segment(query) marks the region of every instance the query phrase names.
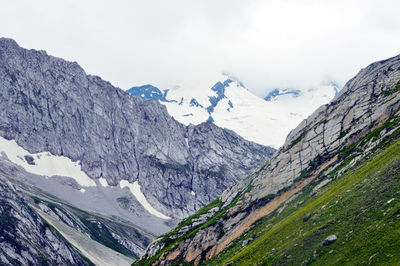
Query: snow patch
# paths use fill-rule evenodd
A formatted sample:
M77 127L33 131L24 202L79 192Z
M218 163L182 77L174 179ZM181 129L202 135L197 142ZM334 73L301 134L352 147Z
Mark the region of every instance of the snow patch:
M86 191L83 187L82 189L81 187L80 192L84 193Z
M99 178L99 183L104 187L108 187L108 183L106 179L104 178Z
M188 138L185 138L185 141L188 148L189 146L189 142Z
M120 183L120 187L122 188L127 187L129 188L131 192L139 202L147 211L155 216L156 216L163 219L172 219L153 208L147 200L144 195L141 191L138 181L136 181L132 184L130 183L126 180L121 180Z
M13 140L7 140L4 138L0 137L0 153L5 153L8 159L12 162L22 167L27 171L34 174L51 177L52 176L65 176L73 178L81 186L89 187L90 186L96 186L96 183L82 171L80 161L75 161L75 162L68 158L63 156L55 156L48 152L44 152L32 154L21 147Z

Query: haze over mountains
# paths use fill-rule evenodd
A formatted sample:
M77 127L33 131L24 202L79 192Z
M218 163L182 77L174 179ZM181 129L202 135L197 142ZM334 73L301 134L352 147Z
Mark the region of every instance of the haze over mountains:
M336 95L340 88L338 84L332 81L327 81L318 86L306 90L288 89L275 89L267 93L264 100L250 92L238 78L228 73L223 73L210 80L191 82L169 89L161 89L148 85L130 88L127 92L145 99L155 99L166 106L169 114L182 123L186 125L192 124L196 125L206 121L210 121L223 128L231 129L246 139L260 144L280 148L290 130L307 117L318 107L328 102Z

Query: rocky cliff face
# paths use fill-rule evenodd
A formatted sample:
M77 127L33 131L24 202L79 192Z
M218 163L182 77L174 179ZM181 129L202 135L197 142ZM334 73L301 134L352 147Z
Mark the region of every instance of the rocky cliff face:
M0 155L0 180L3 185L0 195L1 206L0 213L4 223L0 223L1 230L5 234L2 239L10 245L0 246L0 253L4 253L5 258L12 257L23 264L27 264L26 258L34 258L38 255L34 250L47 249L43 243L47 241L47 228L54 234L59 241L52 243L57 253L57 248L63 245L75 253L76 249L91 262L102 265L109 265L113 260L120 261L122 265L129 265L136 259L142 255L145 249L155 237L131 222L124 220L117 216L110 217L93 212L83 210L65 201L53 196L54 192L48 193L26 182L31 179L31 174ZM47 253L46 258L50 264L64 260L65 264L71 263L80 264L69 259L69 253L59 250L59 258ZM96 201L103 204L105 203L99 199L105 196L100 194ZM37 180L42 183L44 178L37 176ZM11 230L14 226L25 231ZM29 241L33 237L37 242L30 244ZM31 234L24 239L23 232ZM105 201L109 201L113 198L107 197ZM15 241L10 240L10 236L14 237ZM41 264L36 262L31 264ZM151 223L152 219L147 221Z
M400 132L400 55L386 60L374 63L359 72L329 104L320 107L289 134L283 147L261 169L231 188L223 192L221 196L209 206L184 221L170 233L160 238L149 247L141 263L169 264L180 260L197 264L203 260L207 260L215 256L247 230L259 219L271 213L294 197L311 182L317 179L322 181L320 187L329 182L328 175L333 178L366 157Z
M32 153L47 151L56 156L65 156L74 161L80 161L83 171L98 184L98 180L105 179L108 186L115 187L121 184L121 180L138 181L141 190L150 204L157 210L172 218L182 218L192 213L217 196L226 188L236 183L268 159L274 153L274 149L262 146L245 140L231 131L219 128L210 123L186 127L169 116L164 106L153 100L148 101L129 95L98 77L89 75L75 62L69 62L48 55L43 51L27 50L20 47L12 40L2 38L0 44L0 136L8 140L13 139L22 147Z
M21 194L14 185L2 178L1 177L0 188L0 213L1 217L0 222L1 227L0 234L0 264L5 265L49 265L53 264L62 265L94 265L86 258L75 248L70 244L52 227L43 220L29 205L30 200Z

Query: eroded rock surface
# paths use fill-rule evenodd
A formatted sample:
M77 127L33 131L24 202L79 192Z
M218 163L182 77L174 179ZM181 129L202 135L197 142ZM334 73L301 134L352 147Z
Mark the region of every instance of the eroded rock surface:
M20 193L14 185L7 181L1 178L0 181L0 217L1 215L0 223L1 227L0 234L0 265L15 265L19 264L26 265L48 265L52 264L63 265L93 265L87 258L83 257L81 253L70 244L52 227L45 222L28 204L30 200Z

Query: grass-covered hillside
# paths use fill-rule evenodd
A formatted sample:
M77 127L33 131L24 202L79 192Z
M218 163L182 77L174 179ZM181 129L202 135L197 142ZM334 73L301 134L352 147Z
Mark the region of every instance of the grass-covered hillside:
M304 188L300 196L288 204L284 210L279 209L269 216L262 219L248 232L217 256L205 263L211 265L223 265L230 263L237 265L305 265L309 264L322 265L365 265L372 264L399 265L400 261L400 141L396 141L377 156L363 163L358 169L352 168L343 175L317 191L313 185ZM323 241L330 235L335 235L338 239L330 244Z

